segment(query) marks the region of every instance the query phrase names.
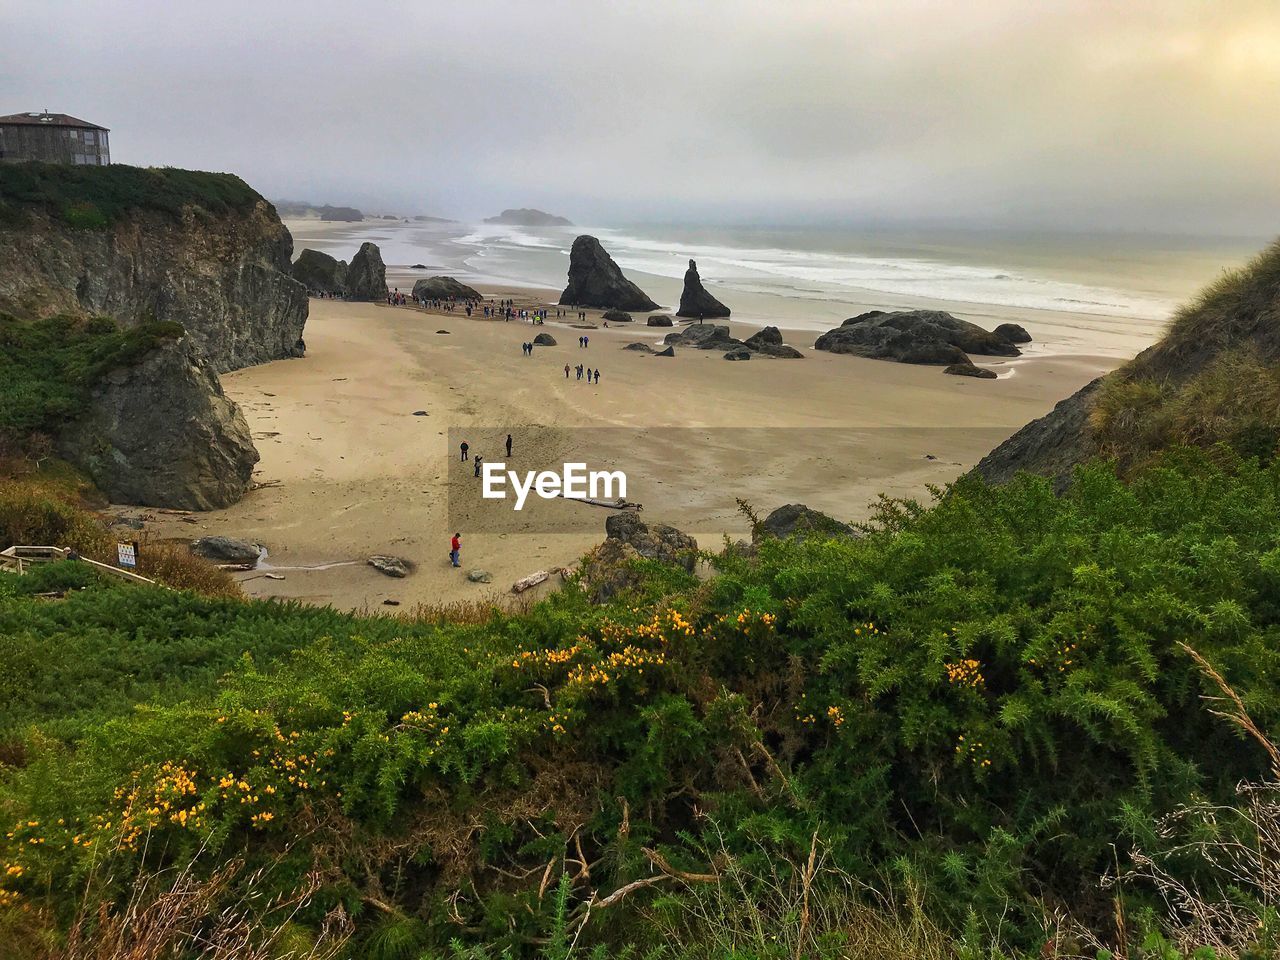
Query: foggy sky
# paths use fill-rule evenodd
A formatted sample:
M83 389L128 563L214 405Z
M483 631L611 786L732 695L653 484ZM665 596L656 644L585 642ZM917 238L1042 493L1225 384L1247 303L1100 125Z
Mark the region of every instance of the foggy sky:
M419 0L415 2L242 0L0 0L0 114L48 107L110 127L115 162L235 171L268 197L355 204L368 211L478 218L512 206L539 206L583 224L634 221L935 223L1272 235L1280 228L1280 3L1275 0L828 0Z

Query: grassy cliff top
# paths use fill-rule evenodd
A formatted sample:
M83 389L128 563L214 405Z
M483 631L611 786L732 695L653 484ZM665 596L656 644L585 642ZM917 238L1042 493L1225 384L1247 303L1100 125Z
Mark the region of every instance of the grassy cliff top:
M250 209L263 198L236 175L169 168L143 168L117 164L104 167L76 166L39 163L0 164L0 224L22 224L29 212L40 211L78 228L103 228L134 211L154 211L178 218L186 207L195 206L216 214Z

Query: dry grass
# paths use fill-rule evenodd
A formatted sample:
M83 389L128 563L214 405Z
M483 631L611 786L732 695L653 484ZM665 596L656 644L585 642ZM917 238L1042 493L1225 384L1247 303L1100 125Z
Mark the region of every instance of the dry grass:
M54 460L39 466L18 460L10 460L0 465L0 549L16 544L69 547L93 559L108 563L115 563L117 538L92 508L102 505L100 495L85 479L64 463ZM142 538L138 572L175 589L191 590L209 596L235 597L243 595L231 575L191 553L185 546Z

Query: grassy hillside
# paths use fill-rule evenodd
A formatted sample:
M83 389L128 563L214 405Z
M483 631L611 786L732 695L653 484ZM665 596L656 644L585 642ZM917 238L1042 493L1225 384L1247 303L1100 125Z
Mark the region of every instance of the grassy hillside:
M27 162L0 165L0 225L23 223L31 211L40 212L76 228L103 229L133 211L157 212L179 219L185 209L194 207L216 214L250 209L264 198L238 177L230 174L167 168L141 168L118 164L100 167Z
M1222 441L1250 455L1272 457L1280 444L1280 246L1277 242L1240 270L1230 271L1178 312L1163 339L1105 380L1089 420L1101 452L1129 464L1139 464L1170 445L1191 444L1206 448Z
M51 568L34 581L0 577L0 643L18 669L0 691L7 722L0 759L0 957L123 956L143 942L158 956L204 956L194 944L241 943L236 956L477 957L912 957L1064 956L1087 947L1086 931L1136 957L1176 957L1153 938L1164 906L1143 882L1103 889L1102 874L1127 869L1132 845L1160 846L1153 818L1197 797L1230 802L1237 782L1266 774L1267 753L1202 707L1201 696L1218 692L1179 644L1190 644L1230 680L1263 730L1280 728L1280 467L1180 452L1124 484L1105 465L1085 468L1065 498L1029 477L997 490L966 480L933 506L885 502L873 531L860 540L764 542L756 556L726 555L709 583L648 563L642 589L597 608L571 588L522 613L453 624L358 618L282 604L218 601L94 581L73 567ZM1275 950L1276 916L1240 882L1258 951ZM1181 879L1213 879L1208 865L1184 856ZM52 583L85 587L57 601L37 598Z

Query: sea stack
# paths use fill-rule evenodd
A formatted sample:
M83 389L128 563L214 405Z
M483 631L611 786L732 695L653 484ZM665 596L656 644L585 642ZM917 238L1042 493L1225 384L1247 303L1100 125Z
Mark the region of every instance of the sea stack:
M657 305L633 283L625 278L620 269L595 237L583 235L576 238L571 248L568 284L558 301L563 305L643 312L660 309Z
M695 260L689 259L689 266L684 278L684 287L676 316L701 319L726 318L730 316L730 309L720 302L705 289L700 278Z
M386 299L388 293L385 278L385 268L378 245L365 241L351 261L347 269L345 281L347 299L358 301L377 301Z

